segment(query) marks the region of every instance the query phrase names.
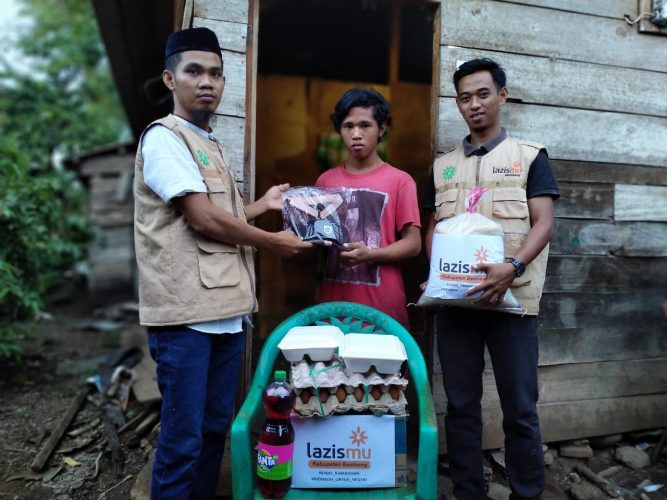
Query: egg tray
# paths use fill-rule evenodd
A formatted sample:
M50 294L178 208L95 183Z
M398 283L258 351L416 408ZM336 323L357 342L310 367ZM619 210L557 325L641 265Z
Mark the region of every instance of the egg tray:
M399 372L387 375L381 375L374 371L363 373L351 372L340 357L335 356L331 361L310 363L305 360L292 364L290 375L291 384L297 394L295 410L301 417L326 416L336 413L358 412L369 411L378 415L390 413L400 416L407 415L407 402L403 392L408 382Z
M303 418L316 417L325 417L334 414L341 414L351 412L364 412L369 411L376 415L383 415L389 413L398 416L407 416L407 401L403 392L398 386L346 386L327 388L306 388L296 389L297 396L294 410Z
M348 369L340 357L335 356L331 361L310 363L305 360L292 364L290 372L290 383L295 390L306 388L335 388L341 386L371 386L378 385L388 387L392 385L398 386L403 391L409 382L398 372L386 375L380 375L375 370L364 373L354 372Z

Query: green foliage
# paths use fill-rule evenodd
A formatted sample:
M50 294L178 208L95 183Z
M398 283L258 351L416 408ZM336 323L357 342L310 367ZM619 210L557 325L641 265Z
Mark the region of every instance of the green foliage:
M30 20L19 34L18 49L22 56L20 60L0 60L0 99L0 132L14 139L31 162L44 165L55 150L67 155L102 145L117 142L123 133L127 132L126 120L111 78L107 61L90 1L82 0L20 0L23 15Z
M15 52L0 54L0 356L9 356L18 352L15 342L22 320L34 318L43 306L46 291L71 277L76 263L85 260L87 247L92 235L90 225L82 214L85 192L73 173L54 170L50 164L54 151L66 156L80 151L116 142L127 132L126 120L111 78L107 61L90 0L19 0L25 24L17 23L18 58Z
M93 235L88 222L80 213L85 198L83 188L71 172L53 171L29 171L26 159L7 138L0 138L0 355L9 355L15 352L16 322L25 319L34 318L43 305L45 292L68 276L76 263L84 260L87 244Z

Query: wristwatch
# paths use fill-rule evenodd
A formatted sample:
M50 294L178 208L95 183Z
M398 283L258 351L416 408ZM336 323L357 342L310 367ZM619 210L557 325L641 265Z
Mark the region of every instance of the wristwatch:
M517 259L513 258L509 261L514 267L514 274L515 278L519 278L520 277L525 273L526 269L526 264L521 261Z

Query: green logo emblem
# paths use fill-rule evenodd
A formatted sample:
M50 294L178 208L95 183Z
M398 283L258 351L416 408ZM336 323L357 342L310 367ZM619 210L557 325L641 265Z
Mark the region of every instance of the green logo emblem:
M456 166L446 166L442 173L442 177L446 180L449 180L453 178L456 172Z
M209 160L206 156L201 150L197 150L197 154L200 160L204 167L208 167L210 165L210 161Z

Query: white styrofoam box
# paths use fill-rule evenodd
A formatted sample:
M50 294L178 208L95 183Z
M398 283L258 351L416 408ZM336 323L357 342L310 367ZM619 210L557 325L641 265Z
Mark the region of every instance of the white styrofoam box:
M401 365L407 358L405 347L399 338L392 335L374 334L347 334L344 338L339 350L339 354L343 359L348 369L354 372L367 372L372 364L379 373L395 373L400 369Z
M278 345L286 359L291 362L300 362L307 354L312 361L327 361L332 359L335 351L339 346L344 336L343 332L336 326L326 325L321 326L301 326L291 328L285 335Z

